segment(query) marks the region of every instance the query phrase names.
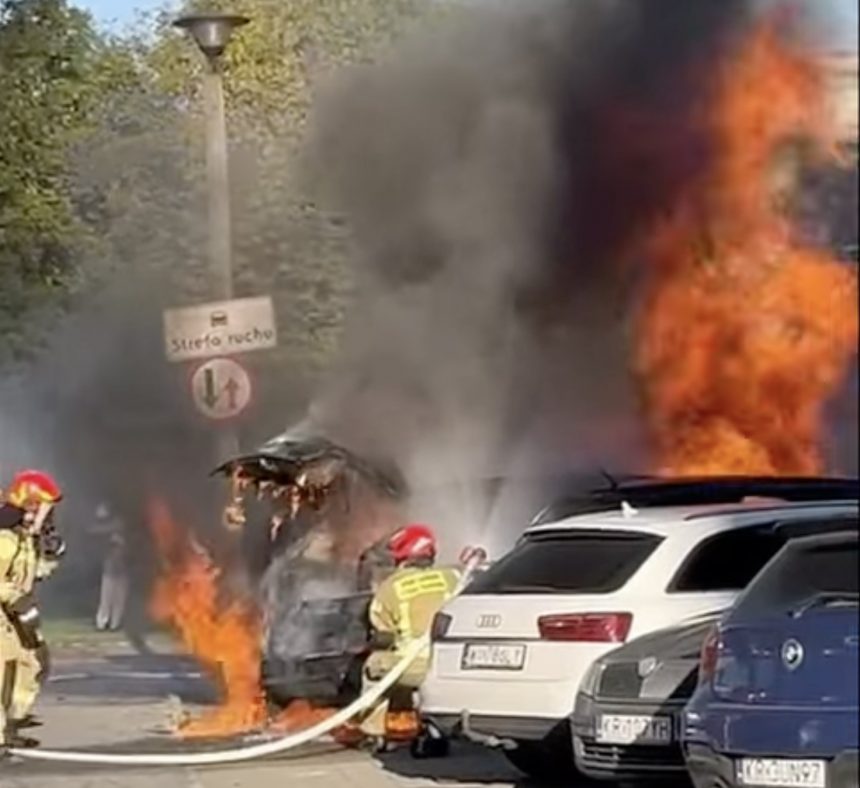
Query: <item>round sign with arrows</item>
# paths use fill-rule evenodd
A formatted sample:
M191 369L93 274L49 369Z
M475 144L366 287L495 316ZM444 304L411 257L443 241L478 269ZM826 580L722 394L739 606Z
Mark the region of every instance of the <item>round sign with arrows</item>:
M200 365L194 372L191 379L192 392L195 404L202 413L211 419L224 419L236 416L242 412L250 403L252 391L251 380L246 370L236 361L226 358L213 358Z

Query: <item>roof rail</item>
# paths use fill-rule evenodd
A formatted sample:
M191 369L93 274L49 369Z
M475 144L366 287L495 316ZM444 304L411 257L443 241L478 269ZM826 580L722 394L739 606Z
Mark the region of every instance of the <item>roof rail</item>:
M860 481L856 478L810 477L715 476L674 478L657 477L622 480L611 486L580 490L556 500L537 515L530 525L541 525L581 514L591 514L621 509L623 501L635 508L738 503L749 497L766 497L791 502L842 500L860 500Z

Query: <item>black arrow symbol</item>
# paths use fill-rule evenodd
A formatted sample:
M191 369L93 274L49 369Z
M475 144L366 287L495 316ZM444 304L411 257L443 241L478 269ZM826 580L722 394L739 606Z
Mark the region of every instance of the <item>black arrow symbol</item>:
M210 369L206 369L204 372L204 385L203 402L211 409L217 404L219 397L218 393L216 391L214 370Z

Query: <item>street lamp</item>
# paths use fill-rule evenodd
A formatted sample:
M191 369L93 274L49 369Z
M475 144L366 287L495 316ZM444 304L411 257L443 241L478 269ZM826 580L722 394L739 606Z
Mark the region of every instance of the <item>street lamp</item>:
M229 300L233 298L233 280L231 250L231 225L227 136L221 60L235 30L249 22L250 18L240 15L216 12L205 12L185 15L175 20L174 26L189 33L206 59L208 67L205 72L203 90L205 106L206 138L206 158L208 189L208 244L210 273L215 299ZM219 432L218 454L220 461L236 455L240 446L236 429L227 428Z
M174 26L189 33L209 62L210 66L214 69L218 67L218 61L228 45L234 31L250 21L247 16L216 12L183 15L174 22Z
M208 66L204 79L204 92L206 127L208 197L209 203L209 255L211 271L218 298L229 300L233 295L228 158L223 82L221 71L221 58L235 30L248 22L249 18L239 15L212 12L185 15L173 22L176 27L188 32L206 58Z

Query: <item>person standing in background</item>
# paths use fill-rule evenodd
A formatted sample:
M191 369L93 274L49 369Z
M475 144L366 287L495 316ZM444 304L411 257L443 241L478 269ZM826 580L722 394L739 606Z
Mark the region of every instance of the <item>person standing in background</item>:
M91 530L104 541L99 602L95 620L96 628L102 631L107 630L116 631L121 627L128 596L128 554L124 522L113 512L108 504L102 503L96 508L95 523Z

